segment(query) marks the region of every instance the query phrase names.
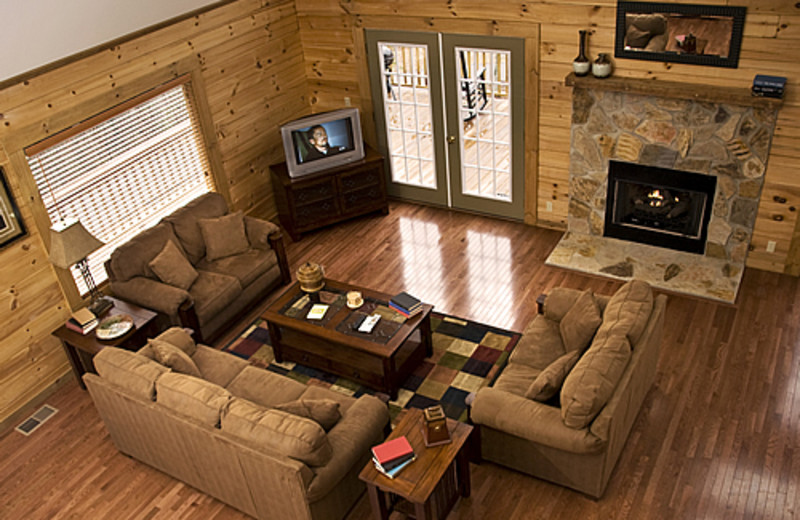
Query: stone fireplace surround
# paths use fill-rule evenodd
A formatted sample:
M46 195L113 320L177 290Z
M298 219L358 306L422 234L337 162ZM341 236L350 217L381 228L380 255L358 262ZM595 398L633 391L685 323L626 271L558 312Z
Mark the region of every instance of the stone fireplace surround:
M645 279L656 287L732 303L735 299L753 231L780 100L752 97L746 89L692 85L650 80L576 78L571 74L567 79L567 86L574 86L570 160L568 230L548 259L547 264L613 277ZM608 165L611 159L644 165L675 169L716 176L717 183L704 254L687 253L610 238L603 236L606 204Z

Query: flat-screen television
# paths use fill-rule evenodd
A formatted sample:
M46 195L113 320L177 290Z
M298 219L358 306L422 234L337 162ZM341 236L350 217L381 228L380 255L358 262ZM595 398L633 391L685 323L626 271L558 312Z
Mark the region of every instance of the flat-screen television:
M346 108L305 117L282 125L281 132L289 176L296 177L363 159L365 154L358 108Z

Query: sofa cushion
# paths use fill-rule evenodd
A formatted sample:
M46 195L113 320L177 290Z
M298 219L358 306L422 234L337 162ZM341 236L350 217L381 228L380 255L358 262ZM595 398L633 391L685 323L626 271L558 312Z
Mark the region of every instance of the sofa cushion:
M631 280L622 286L610 299L603 314L603 321L598 330L594 341L603 341L607 335L626 335L632 346L638 342L647 324L654 305L653 291L647 283L637 280Z
M339 403L339 410L342 415L345 415L350 408L356 401L357 399L351 396L317 385L304 385L305 389L298 399L301 400L320 400L325 399L334 401Z
M246 399L260 405L271 408L284 403L298 399L307 389L306 385L284 376L253 366L247 366L225 387L236 396Z
M509 358L510 363L521 363L537 369L542 370L565 353L558 322L547 318L543 315L537 315L524 331L521 339Z
M189 356L194 356L197 346L191 334L187 329L180 327L171 327L158 335L155 339L169 343L179 348Z
M329 399L316 400L306 399L300 399L276 406L275 409L283 411L302 417L308 418L316 422L327 432L340 420L341 416L339 409L339 403Z
M178 373L189 375L200 378L202 378L202 374L191 357L178 347L167 342L156 339L150 339L148 343L156 361Z
M532 381L536 379L543 369L538 368L534 368L522 363L509 363L503 370L501 374L493 384L493 388L516 395L524 396L528 389Z
M160 252L150 261L148 265L159 279L165 283L186 290L192 285L198 276L197 272L190 262L189 262L173 240L168 240Z
M243 287L247 287L260 276L267 272L270 268L277 264L277 259L275 253L271 250L249 249L243 253L219 259L213 262L203 259L197 264L198 269L235 276L240 282Z
M192 358L202 374L204 379L224 387L227 387L230 383L243 369L249 365L248 361L230 353L219 350L203 345L198 345L195 353Z
M565 380L561 392L562 417L566 426L578 429L584 428L593 420L606 404L615 390L620 379L631 357L630 343L625 336L609 336L606 341L600 344L593 343L588 350L579 360Z
M560 321L571 308L582 293L580 290L560 287L557 287L550 290L545 299L543 314L546 318L556 321Z
M162 222L153 227L146 229L127 242L117 247L111 255L108 264L111 269L109 275L113 281L123 282L139 276L156 279L156 275L148 265L163 249L168 240L178 242L169 224Z
M180 244L183 248L189 261L194 265L205 256L205 244L198 223L198 219L209 218L215 218L226 214L228 210L225 200L219 193L211 192L198 197L163 219L171 224Z
M220 422L220 414L231 398L231 394L225 389L217 385L199 378L179 373L170 372L159 377L156 382L156 401L161 405L170 410L192 418L205 425L212 427L218 427Z
M590 291L584 291L575 302L559 323L559 329L564 347L566 352L576 351L583 352L589 345L598 328L602 322L600 311L593 295Z
M552 363L533 380L525 393L525 397L536 401L545 402L551 399L559 393L566 378L577 362L580 357L581 352L576 349L565 354Z
M205 259L211 263L216 260L245 252L250 247L245 230L243 213L238 211L213 219L202 219L198 220L206 251Z
M224 309L230 305L232 301L242 293L242 286L235 277L201 270L197 279L188 292L191 296L195 303L195 309L201 325L206 324Z
M246 400L235 397L229 404L222 418L221 429L240 438L255 448L268 448L312 466L322 466L330 460L333 454L325 432L320 425L309 419L278 410L266 408Z
M123 387L130 393L144 399L153 400L155 396L155 382L161 376L170 370L155 361L136 353L115 347L105 347L93 357L93 361L98 374L105 379L118 386Z

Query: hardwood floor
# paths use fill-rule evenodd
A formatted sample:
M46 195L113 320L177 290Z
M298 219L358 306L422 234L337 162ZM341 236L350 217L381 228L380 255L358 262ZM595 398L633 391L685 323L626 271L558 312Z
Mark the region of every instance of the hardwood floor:
M575 519L775 519L800 517L800 287L795 277L747 269L736 307L670 294L658 373L602 500L594 500L573 491L487 463L472 466L472 497L459 502L449 519L518 518ZM391 203L391 215L367 217L308 235L287 248L293 271L306 259L320 262L330 277L388 292L406 290L435 305L439 311L519 331L534 316L536 295L556 286L587 288L610 295L620 283L542 265L561 233L509 222L401 203ZM153 469L116 452L88 395L72 382L47 401L60 411L29 438L9 431L0 439L0 518L243 519L242 514ZM364 495L347 518L353 520L372 518L368 501Z

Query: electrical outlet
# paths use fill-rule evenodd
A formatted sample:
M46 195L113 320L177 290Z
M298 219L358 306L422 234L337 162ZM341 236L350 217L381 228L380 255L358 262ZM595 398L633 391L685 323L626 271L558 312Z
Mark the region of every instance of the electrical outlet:
M547 201L546 204L546 211L548 212L552 212L553 210L553 205L551 201Z
M771 240L769 242L768 240L766 247L766 251L770 253L774 253L776 248L776 242Z
M346 96L345 98L344 96L344 102L346 107L350 107L351 105L351 98Z

